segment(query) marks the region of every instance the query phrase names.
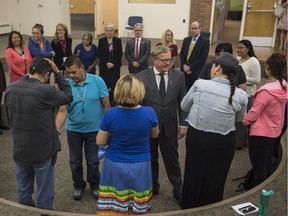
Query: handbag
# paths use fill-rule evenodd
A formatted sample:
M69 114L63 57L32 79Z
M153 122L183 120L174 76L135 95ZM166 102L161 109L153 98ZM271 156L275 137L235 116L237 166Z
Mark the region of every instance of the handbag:
M277 4L274 10L274 15L279 18L282 17L283 14L285 9L281 4Z

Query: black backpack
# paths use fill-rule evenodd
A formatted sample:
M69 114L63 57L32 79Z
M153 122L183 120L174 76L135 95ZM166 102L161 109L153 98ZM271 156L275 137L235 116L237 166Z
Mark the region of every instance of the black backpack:
M249 190L253 188L253 170L251 167L250 171L249 169L245 176L234 179L232 179L232 181L236 181L239 180L244 179L244 182L243 182L238 185L238 189L235 191L240 192Z

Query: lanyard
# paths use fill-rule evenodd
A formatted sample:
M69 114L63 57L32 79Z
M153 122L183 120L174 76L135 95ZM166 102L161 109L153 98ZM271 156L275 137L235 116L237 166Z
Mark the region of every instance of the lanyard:
M81 98L78 92L75 87L76 86L72 86L74 87L74 90L77 96L80 100L81 102L82 100L82 110L81 108L83 114L84 112L84 106L86 91L86 84L84 87L84 92L82 97Z

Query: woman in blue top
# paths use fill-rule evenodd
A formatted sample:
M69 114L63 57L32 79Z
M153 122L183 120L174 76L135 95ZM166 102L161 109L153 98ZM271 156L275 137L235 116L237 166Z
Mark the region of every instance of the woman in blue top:
M198 207L214 203L223 200L223 195L225 183L235 151L235 121L241 121L245 114L248 98L246 92L241 89L235 87L234 75L238 70L238 60L229 53L225 52L214 60L211 70L211 80L197 80L183 99L181 103L181 107L184 111L189 113L186 119L189 125L186 137L186 157L183 189L182 202L182 209Z
M55 53L52 49L50 41L43 37L44 33L44 29L43 25L36 23L32 28L32 36L29 40L28 44L28 48L33 58L36 57L48 58L52 59L55 55Z
M115 101L119 106L107 110L102 120L96 140L98 146L109 145L103 166L101 175L99 189L97 214L144 214L150 211L151 207L152 191L152 173L151 171L149 137L156 138L159 132L157 116L151 107L140 106L145 94L145 90L144 85L138 77L132 74L128 74L119 79L116 85L114 93Z
M98 61L97 54L98 50L96 45L92 43L93 39L93 37L91 33L87 32L83 35L82 39L82 43L79 44L75 47L74 52L75 55L79 56L83 63L85 71L91 74L95 74L96 72L96 65Z

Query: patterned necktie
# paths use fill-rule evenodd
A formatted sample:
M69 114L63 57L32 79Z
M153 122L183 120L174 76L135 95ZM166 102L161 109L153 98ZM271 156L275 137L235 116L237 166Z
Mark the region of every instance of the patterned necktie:
M159 86L159 91L162 101L163 102L165 98L166 91L165 84L164 73L163 73L158 74L162 77L161 78Z
M187 63L191 55L196 42L196 38L193 37L193 38L190 44L188 53L187 58Z
M134 60L137 61L138 59L139 52L138 47L139 49L139 40L137 37L136 42L135 52L135 56Z

